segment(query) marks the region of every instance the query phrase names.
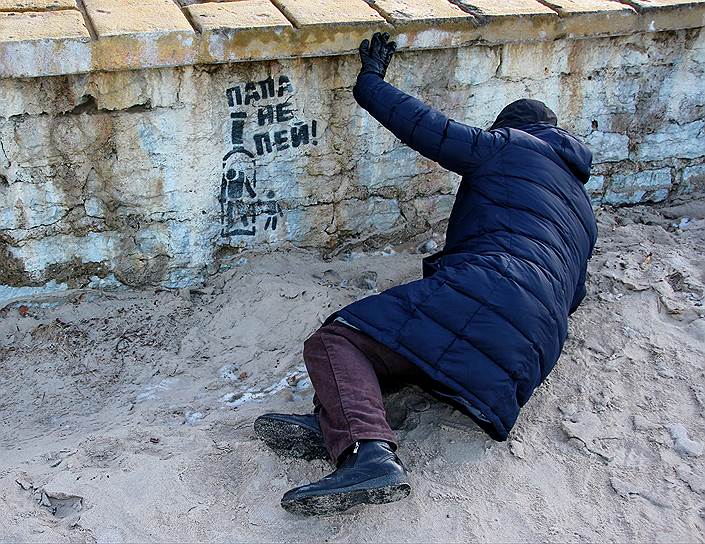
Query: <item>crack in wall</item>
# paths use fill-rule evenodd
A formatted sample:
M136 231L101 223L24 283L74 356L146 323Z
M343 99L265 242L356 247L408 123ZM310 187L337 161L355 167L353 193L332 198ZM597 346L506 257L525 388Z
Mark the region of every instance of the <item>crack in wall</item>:
M76 4L78 9L81 13L85 26L89 33L91 40L98 40L98 35L96 30L91 19L88 14L83 0L76 0Z

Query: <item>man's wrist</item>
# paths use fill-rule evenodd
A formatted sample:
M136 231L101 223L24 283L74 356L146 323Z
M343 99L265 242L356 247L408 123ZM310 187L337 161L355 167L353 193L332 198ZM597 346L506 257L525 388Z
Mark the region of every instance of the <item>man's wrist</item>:
M365 68L363 67L359 73L358 78L368 74L376 75L378 77L382 79L384 79L385 75L381 73L378 69L370 68Z

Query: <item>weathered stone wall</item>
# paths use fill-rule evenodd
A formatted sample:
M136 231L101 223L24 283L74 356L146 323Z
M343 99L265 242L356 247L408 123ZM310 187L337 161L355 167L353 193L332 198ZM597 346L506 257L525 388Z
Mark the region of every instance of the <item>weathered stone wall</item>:
M158 284L175 287L199 283L216 264L219 250L292 244L332 251L364 243L369 247L406 239L442 223L450 211L458 179L405 147L355 104L351 92L359 66L355 55L93 73L25 79L0 79L0 285L15 287L64 284L80 286L103 277L131 285ZM589 184L595 203L620 204L660 200L705 184L705 34L697 28L622 36L486 45L398 53L389 74L391 82L464 122L486 127L506 103L524 96L545 100L558 114L562 125L583 137L595 152L594 176Z

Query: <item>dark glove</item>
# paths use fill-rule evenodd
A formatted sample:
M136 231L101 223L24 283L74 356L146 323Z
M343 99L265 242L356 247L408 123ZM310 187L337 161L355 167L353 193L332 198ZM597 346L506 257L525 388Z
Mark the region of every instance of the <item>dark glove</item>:
M359 49L362 65L360 75L368 73L378 74L382 79L385 77L387 68L396 49L396 45L395 41L389 42L389 35L387 32L383 33L375 32L371 41L366 39L361 44Z

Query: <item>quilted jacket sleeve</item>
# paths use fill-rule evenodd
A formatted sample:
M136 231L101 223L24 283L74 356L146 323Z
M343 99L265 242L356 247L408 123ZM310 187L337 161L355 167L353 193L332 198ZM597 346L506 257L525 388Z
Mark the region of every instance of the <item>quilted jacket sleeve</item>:
M363 74L358 79L353 93L357 103L400 139L403 143L449 170L464 176L470 174L500 150L507 142L507 131L499 130L490 132L453 121L438 111L391 85L375 74Z

